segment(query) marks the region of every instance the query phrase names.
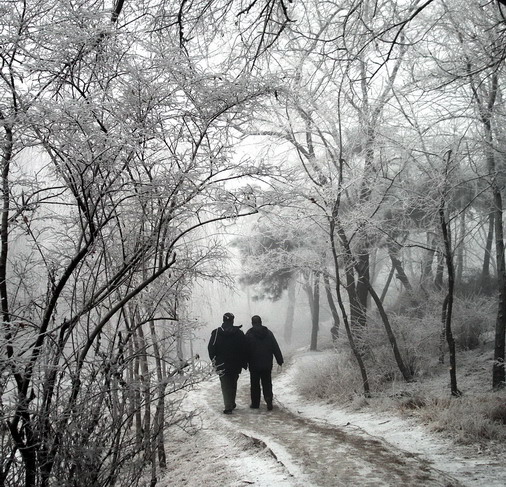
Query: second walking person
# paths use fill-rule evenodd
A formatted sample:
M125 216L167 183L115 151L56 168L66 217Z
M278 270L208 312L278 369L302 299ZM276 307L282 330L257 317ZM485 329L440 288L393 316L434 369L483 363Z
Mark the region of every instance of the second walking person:
M251 399L251 408L258 409L260 405L261 391L263 395L268 410L273 410L273 399L272 380L271 376L273 364L273 357L280 367L284 362L282 353L274 335L267 327L262 325L262 320L260 316L256 315L251 318L252 326L246 333L246 337L248 345L248 356L250 377Z

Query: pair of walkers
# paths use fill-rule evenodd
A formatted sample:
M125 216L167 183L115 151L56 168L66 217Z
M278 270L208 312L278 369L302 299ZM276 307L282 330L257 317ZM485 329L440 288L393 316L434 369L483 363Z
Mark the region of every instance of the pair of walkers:
M237 382L241 371L249 368L250 376L251 402L250 407L256 409L260 407L261 392L269 410L273 410L273 397L271 376L274 357L279 366L283 365L283 357L279 346L274 335L267 327L263 326L260 316L256 315L251 318L252 327L244 334L240 326L234 326L234 315L226 312L223 317L223 322L220 327L212 331L208 346L209 357L213 362L219 375L224 404L224 414L231 414L236 405Z

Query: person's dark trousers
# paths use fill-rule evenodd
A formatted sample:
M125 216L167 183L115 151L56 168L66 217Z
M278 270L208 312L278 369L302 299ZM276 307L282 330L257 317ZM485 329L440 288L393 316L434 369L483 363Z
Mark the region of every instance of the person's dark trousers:
M221 386L224 404L224 409L230 411L235 408L235 402L237 390L237 385L239 374L221 374L220 377Z
M263 391L263 396L267 404L272 404L273 395L272 388L271 370L257 371L259 370L250 370L250 379L251 401L251 407L258 408L260 404L261 390Z

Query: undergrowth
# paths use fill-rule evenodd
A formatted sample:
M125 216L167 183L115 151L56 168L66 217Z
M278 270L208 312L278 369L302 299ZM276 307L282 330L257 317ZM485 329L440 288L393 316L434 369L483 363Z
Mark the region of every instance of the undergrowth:
M297 375L297 386L298 392L305 396L315 399L316 398L321 400L341 403L343 404L352 401L360 392L360 375L355 367L350 367L346 359L335 354L328 356L326 355L315 360L306 366Z
M506 439L506 428L504 422L504 415L501 419L497 413L506 409L504 399L487 395L471 395L473 396L447 399L428 398L424 406L418 409L420 417L432 430L449 434L459 443L467 444L487 440L497 440L501 441Z
M485 442L489 440L500 441L506 440L506 391L486 391L486 379L473 376L483 373L484 368L474 361L481 356L475 353L468 361L463 361L457 375L462 379L463 397L451 397L447 378L448 372L447 366L433 367L430 374L419 377L417 381L409 384L392 377L386 378L384 368L370 369L369 376L372 394L371 398L364 398L360 375L357 366L350 366L354 361L350 354L346 353L328 353L316 358L313 362L307 363L298 371L296 379L298 392L312 401L316 399L355 409L364 407L378 411L408 415L424 424L430 429L450 437L456 442L465 444ZM481 391L476 389L477 385L483 387Z

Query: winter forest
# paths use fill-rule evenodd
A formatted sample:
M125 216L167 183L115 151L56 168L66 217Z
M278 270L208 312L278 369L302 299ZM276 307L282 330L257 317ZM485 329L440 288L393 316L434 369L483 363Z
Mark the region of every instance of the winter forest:
M0 0L0 128L1 132L0 305L0 486L155 486L172 460L165 447L170 431L192 416L180 409L181 394L214 374L201 345L224 312L213 294L219 288L247 294L250 302L277 307L275 332L286 354L296 345L314 351L326 346L343 359L339 366L343 402L353 396L372 398L393 383L415 384L437 367L444 369L448 384L441 394L456 404L467 397L459 377L461 355L488 345L489 359L480 392L491 395L491 411L506 423L505 382L506 276L504 199L506 195L506 1L497 0Z

